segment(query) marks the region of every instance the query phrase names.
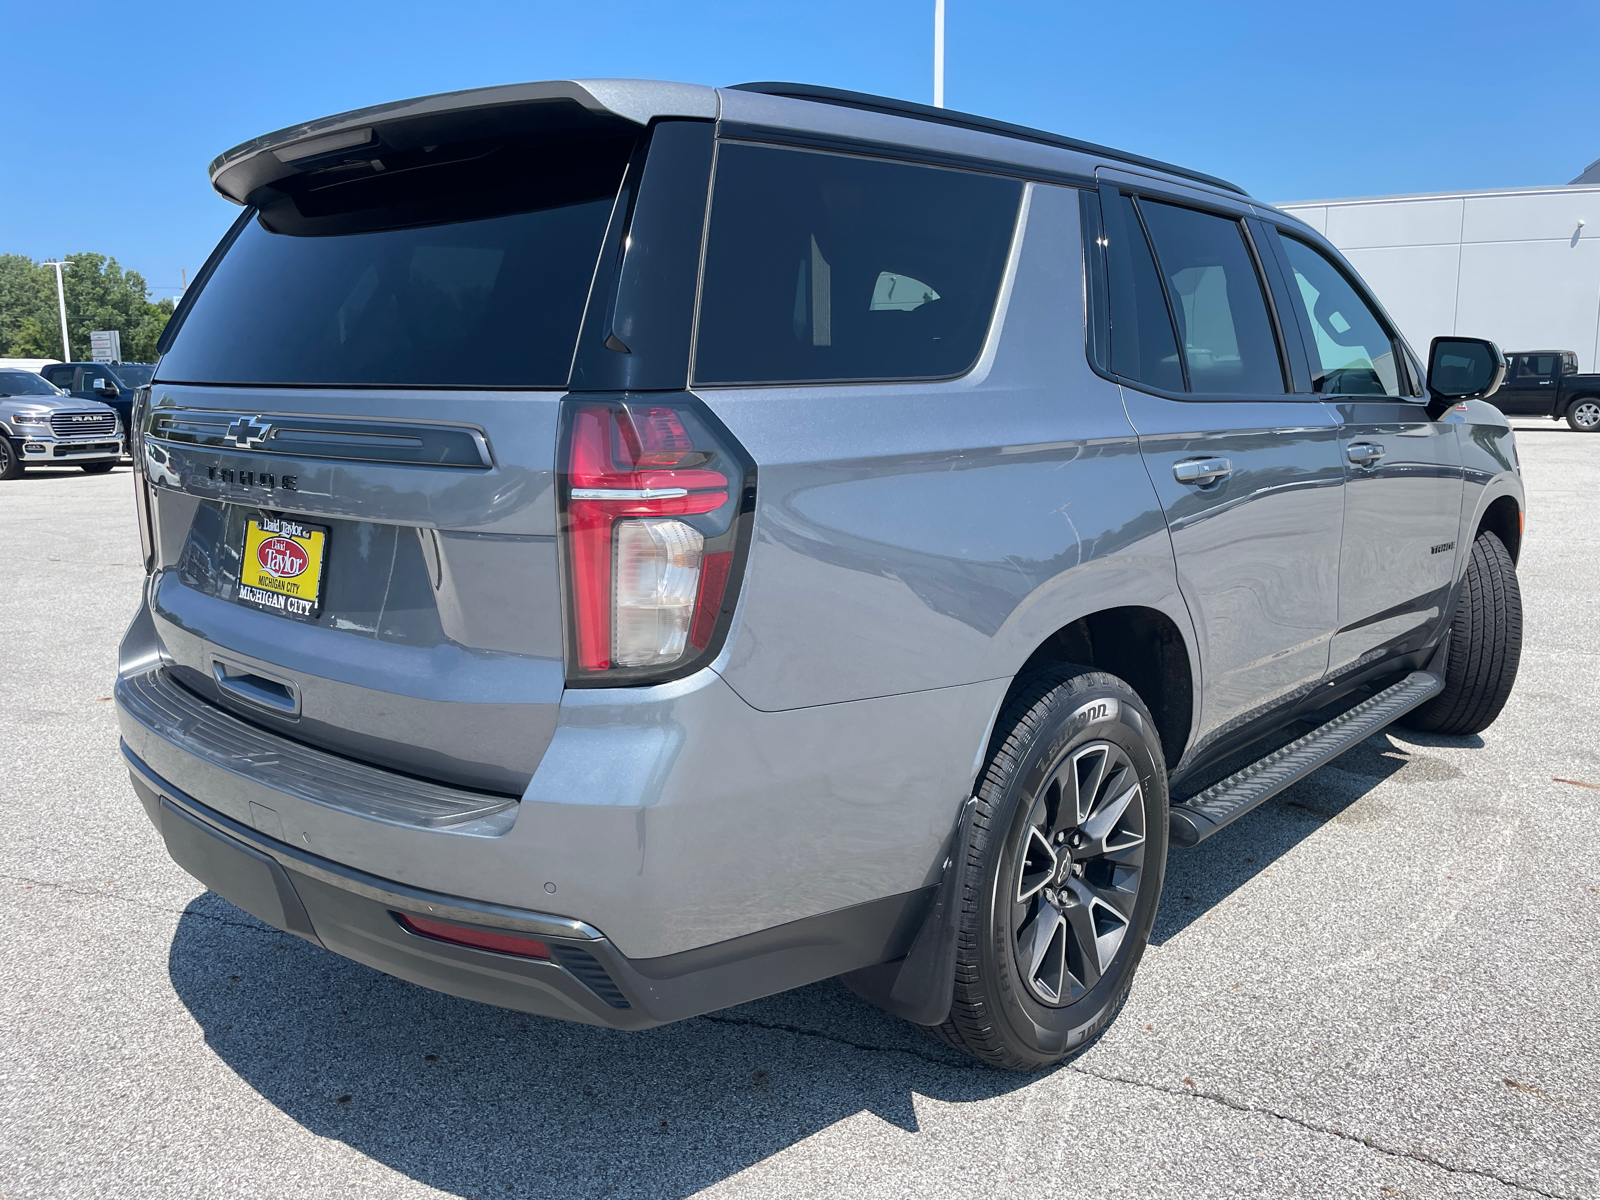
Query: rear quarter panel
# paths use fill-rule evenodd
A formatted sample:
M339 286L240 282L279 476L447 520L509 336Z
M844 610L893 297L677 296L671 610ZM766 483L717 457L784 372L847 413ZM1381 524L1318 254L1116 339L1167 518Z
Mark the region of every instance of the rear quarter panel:
M1033 184L1027 190L993 326L976 367L960 380L889 385L706 389L700 393L760 464L755 532L738 620L721 670L732 687L754 708L773 711L1010 677L1049 634L1085 613L1128 603L1157 608L1187 630L1165 525L1116 386L1096 376L1086 364L1078 197L1075 189Z

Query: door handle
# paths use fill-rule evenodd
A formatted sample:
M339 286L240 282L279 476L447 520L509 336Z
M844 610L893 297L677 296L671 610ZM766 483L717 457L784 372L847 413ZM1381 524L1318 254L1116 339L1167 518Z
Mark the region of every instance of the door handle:
M1219 483L1231 476L1233 469L1231 461L1225 458L1196 458L1178 461L1173 464L1173 473L1178 482L1198 485L1204 487Z
M1359 442L1347 445L1345 452L1347 459L1353 464L1360 466L1372 466L1387 453L1383 446L1376 444Z
M213 658L212 665L213 677L219 689L244 702L287 716L298 716L300 707L298 691L293 685L263 676L245 668Z

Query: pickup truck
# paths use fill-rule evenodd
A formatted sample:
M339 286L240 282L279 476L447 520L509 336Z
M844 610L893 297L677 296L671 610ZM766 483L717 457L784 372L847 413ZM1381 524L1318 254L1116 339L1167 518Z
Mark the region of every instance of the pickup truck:
M1493 402L1504 414L1545 416L1555 420L1565 419L1571 429L1580 432L1600 432L1600 374L1579 374L1577 355L1573 351L1538 350L1507 353L1507 375Z

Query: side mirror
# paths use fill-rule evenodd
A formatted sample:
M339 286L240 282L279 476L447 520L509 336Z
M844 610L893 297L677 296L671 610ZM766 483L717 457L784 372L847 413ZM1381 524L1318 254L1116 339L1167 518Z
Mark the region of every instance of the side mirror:
M1496 344L1486 339L1451 337L1434 338L1430 347L1427 388L1436 401L1451 403L1468 399L1484 399L1492 395L1500 386L1506 375L1506 360Z
M93 382L93 390L102 397L113 398L119 394L116 385L103 378L96 378Z

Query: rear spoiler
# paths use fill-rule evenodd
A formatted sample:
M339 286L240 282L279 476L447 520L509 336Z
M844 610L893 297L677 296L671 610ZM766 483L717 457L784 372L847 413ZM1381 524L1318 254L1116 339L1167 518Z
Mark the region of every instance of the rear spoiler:
M381 162L383 156L434 144L533 132L616 133L644 126L657 117L717 118L716 89L697 85L629 80L568 80L505 85L465 90L388 103L322 118L260 136L224 152L210 164L209 175L216 192L241 207L261 202L263 190L296 175L363 160Z

